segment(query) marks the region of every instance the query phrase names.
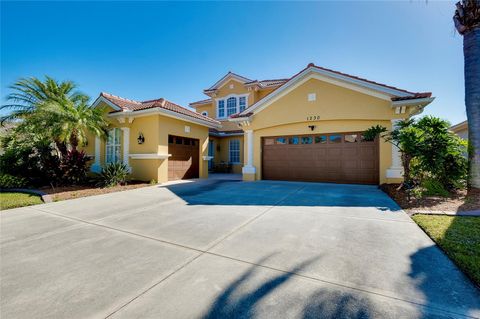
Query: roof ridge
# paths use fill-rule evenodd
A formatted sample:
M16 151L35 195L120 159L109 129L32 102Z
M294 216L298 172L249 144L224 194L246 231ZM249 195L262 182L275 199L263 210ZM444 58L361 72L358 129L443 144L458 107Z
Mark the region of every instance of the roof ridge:
M105 97L111 97L115 98L129 102L132 102L137 104L141 104L142 103L135 100L125 98L115 95L105 92L102 92L99 94Z
M143 104L145 103L156 102L162 100L166 100L163 98L155 98L157 99L152 99L139 102Z
M313 67L324 70L330 72L349 77L355 79L363 81L382 86L407 93L411 94L422 93L420 92L414 92L403 89L393 86L378 82L370 80L357 76L327 68L320 66L315 65L314 63L310 63L307 67Z

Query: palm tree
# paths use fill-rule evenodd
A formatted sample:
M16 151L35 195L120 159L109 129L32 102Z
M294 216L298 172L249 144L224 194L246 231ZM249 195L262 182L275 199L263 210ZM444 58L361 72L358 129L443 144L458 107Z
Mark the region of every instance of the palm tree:
M88 130L98 136L105 137L107 124L103 117L102 109L93 109L88 106L88 97L76 91L76 85L70 81L57 82L53 78L46 76L44 81L34 77L21 79L10 87L15 91L7 96L8 104L0 106L0 110L7 109L12 112L0 118L1 123L14 120L22 120L39 134L49 135L62 157L67 153L67 144L71 145L72 149L76 149L79 143L85 143Z
M463 0L456 4L456 10L453 18L456 29L463 36L465 91L465 100L468 123L469 135L469 187L480 189L480 0Z
M53 102L44 105L40 107L40 116L49 119L53 119L50 129L58 141L70 145L73 150L77 150L78 145L83 145L87 140L88 131L99 137L106 138L108 131L107 132L108 123L104 117L103 109L99 108L91 108L89 105L89 99L84 95L73 100L67 100L62 103Z

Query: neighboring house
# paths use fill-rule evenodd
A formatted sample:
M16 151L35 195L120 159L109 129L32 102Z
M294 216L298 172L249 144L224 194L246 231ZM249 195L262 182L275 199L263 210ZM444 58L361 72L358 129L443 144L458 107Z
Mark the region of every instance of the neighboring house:
M203 92L211 98L189 104L198 112L222 123L222 128L210 129L210 153L216 166L227 161L233 164L234 172L242 172L244 180L270 179L373 184L401 181L402 169L398 149L383 141L364 141L361 133L373 125L382 125L390 129L400 120L422 112L424 107L434 100L430 92L412 92L310 64L289 79L257 81L229 72L216 83Z
M458 124L454 125L450 127L450 131L451 131L456 134L461 138L467 140L468 140L468 123L469 122L465 121Z
M132 178L140 180L164 182L171 180L190 178L208 178L208 133L209 128L216 129L221 127L219 122L173 103L163 98L141 102L123 98L102 92L91 107L105 107L107 118L110 124L109 136L106 141L99 138L89 137L89 143L84 148L85 152L93 157L92 171L99 172L104 163L122 161L131 169Z

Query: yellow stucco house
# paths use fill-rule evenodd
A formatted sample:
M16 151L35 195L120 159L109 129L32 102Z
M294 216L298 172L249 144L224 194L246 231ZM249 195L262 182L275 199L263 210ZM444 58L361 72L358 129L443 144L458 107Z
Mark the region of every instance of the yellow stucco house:
M209 171L228 171L242 174L244 180L258 180L262 179L374 184L397 182L402 178L400 155L397 149L390 144L380 140L366 141L361 133L373 125L381 125L391 129L400 120L422 112L423 108L434 100L430 92L412 92L310 64L305 68L288 79L254 80L230 72L204 91L209 98L189 104L196 112L163 99L139 102L105 93L101 93L92 107L104 107L111 127L107 142L97 138L85 147L86 152L94 158L91 170L98 171L105 162L122 161L131 168L132 179L163 181L199 177L206 178Z
M377 123L390 129L400 120L422 112L423 108L434 100L430 92L412 92L310 64L305 68L288 79L254 80L230 72L203 92L210 98L190 104L197 112L220 122L223 127L210 129L209 141L210 168L221 167L227 163L231 164L233 172L242 173L244 180L268 179L373 184L397 182L403 178L399 150L384 141L364 141L361 133Z
M99 172L104 164L110 162L121 161L129 167L133 179L148 181L154 180L160 182L172 180L191 178L208 178L208 143L209 129L218 129L222 125L217 121L171 102L162 98L142 102L128 99L102 92L91 106L104 108L109 125L109 135L106 141L96 137L89 138L89 143L82 149L93 158L92 171Z

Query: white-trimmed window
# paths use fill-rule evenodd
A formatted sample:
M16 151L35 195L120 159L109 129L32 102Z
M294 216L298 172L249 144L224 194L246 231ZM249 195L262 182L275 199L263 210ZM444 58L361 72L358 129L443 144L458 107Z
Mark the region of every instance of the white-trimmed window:
M246 106L246 96L242 96L240 97L239 98L239 112L241 112L245 110Z
M117 128L116 128L109 130L108 135L106 146L106 163L110 163L120 161L120 151L121 147L120 140L121 129Z
M248 94L241 95L231 94L222 99L217 100L217 118L221 119L226 118L234 114L241 112L247 108Z
M208 118L208 112L207 111L203 111L201 114L204 116L207 116Z
M229 141L229 162L234 163L240 163L240 140L236 139L233 139Z
M218 103L218 118L224 118L225 116L225 101L223 100L219 100Z
M237 98L235 97L231 97L227 99L227 116L233 115L233 114L237 113Z

